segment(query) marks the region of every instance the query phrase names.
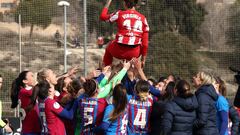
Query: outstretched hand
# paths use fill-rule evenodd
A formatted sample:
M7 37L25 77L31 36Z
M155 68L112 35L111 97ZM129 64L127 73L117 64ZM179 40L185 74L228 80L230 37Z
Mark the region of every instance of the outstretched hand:
M110 70L111 70L111 66L106 66L102 69L102 73L105 74Z
M68 70L67 74L70 76L74 74L75 74L80 70L78 66L76 66L72 67L72 68Z
M141 62L142 68L145 66L146 56L142 56L141 58Z
M134 66L137 70L141 70L142 68L142 63L138 60L140 59L134 58L133 57L132 62Z
M97 77L101 74L101 71L100 70L96 70L94 69L93 71L89 72L86 78L91 79Z

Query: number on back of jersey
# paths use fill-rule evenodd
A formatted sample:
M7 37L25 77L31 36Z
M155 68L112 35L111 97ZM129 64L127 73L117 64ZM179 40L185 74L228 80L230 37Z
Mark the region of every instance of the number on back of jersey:
M134 119L134 123L132 123L136 126L142 126L140 127L144 128L146 124L146 109L138 109L137 112L136 117Z
M88 107L84 108L84 126L85 126L89 125L93 123L93 116L90 114L92 113L94 109L93 108L89 108Z

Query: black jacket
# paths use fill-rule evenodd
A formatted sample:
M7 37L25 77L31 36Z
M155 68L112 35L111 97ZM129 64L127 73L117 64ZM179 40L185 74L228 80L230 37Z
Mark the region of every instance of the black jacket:
M196 119L196 110L198 106L197 100L195 96L193 95L187 98L176 97L172 100L174 101L169 102L166 104L166 108L164 112L163 119L161 125L163 132L162 134L167 135L192 135L193 129L193 123Z
M237 111L229 100L228 99L229 107L229 117L232 123L231 131L231 135L238 135L239 133L239 128L238 130L239 126L239 116Z
M164 111L165 106L167 102L168 101L160 100L158 101L153 103L152 111L150 120L151 126L151 131L150 135L160 135L160 130L161 132L160 126L161 128L161 123Z
M216 117L217 119L216 112L216 108L215 106L217 98L218 100L218 95L215 90L215 88L211 85L203 85L197 90L195 94L197 98L199 107L198 106L197 113L197 119L194 123L194 134L199 135L218 135L219 133L216 124Z
M240 86L239 84L237 92L234 99L234 106L238 107L239 109L240 107Z

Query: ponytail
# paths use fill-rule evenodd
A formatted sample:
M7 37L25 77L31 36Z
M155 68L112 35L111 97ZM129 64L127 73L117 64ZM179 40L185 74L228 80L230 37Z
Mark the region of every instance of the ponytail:
M50 85L47 81L43 81L39 83L35 86L34 86L32 94L30 100L31 98L31 102L30 104L26 109L27 112L31 111L34 106L35 106L37 99L38 98L42 100L45 100L43 99L47 98L48 94L48 90L50 89Z
M73 96L77 95L79 91L79 90L83 88L83 86L79 79L75 79L68 85L67 89L69 93Z
M25 87L25 83L24 85L23 80L25 80L28 72L30 71L24 71L22 72L21 72L17 78L12 82L11 91L11 102L12 100L11 108L16 108L18 104L18 97L19 95L20 89Z
M193 95L191 92L191 88L189 83L185 80L180 80L176 85L177 94L179 97L186 98L194 96Z
M34 86L32 94L30 98L31 101L29 105L27 106L26 111L26 112L30 112L34 107L36 103L37 98L39 93L39 89L38 84L35 86Z
M113 92L113 101L114 109L110 116L110 120L109 118L110 121L115 121L120 115L124 113L127 105L127 95L126 88L122 85L124 84L119 84L115 86Z

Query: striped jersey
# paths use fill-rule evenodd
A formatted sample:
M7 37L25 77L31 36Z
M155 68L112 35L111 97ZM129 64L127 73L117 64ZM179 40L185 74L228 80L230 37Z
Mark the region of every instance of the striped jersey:
M94 134L92 130L93 127L98 126L101 124L103 118L104 110L107 105L107 103L105 99L101 98L93 98L85 97L81 99L80 99L79 103L79 107L81 120L80 128L81 132L81 135L92 135Z
M105 110L104 115L103 122L110 124L108 128L105 132L106 135L126 135L127 133L128 116L128 112L126 108L126 110L123 114L118 117L115 121L111 121L109 120L112 112L113 112L114 108L115 108L114 105L110 104L112 105L108 105Z
M104 8L101 14L101 19L105 21L114 22L116 22L117 23L118 31L116 35L116 39L117 43L128 45L137 45L142 44L142 40L145 40L142 34L149 31L149 27L145 16L135 10L120 10L116 12L109 15L107 14L108 10L107 8Z
M130 97L128 105L128 125L127 132L128 130L128 135L139 135L137 134L145 135L149 133L150 131L150 121L149 123L150 118L151 110L152 112L153 98L150 96L148 97L146 101L140 101L139 97L137 96L134 96Z
M39 104L38 102L39 114L42 128L41 133L41 135L47 135L48 133L47 125L45 111L45 105L44 101L46 100L39 100L41 99L38 100Z

